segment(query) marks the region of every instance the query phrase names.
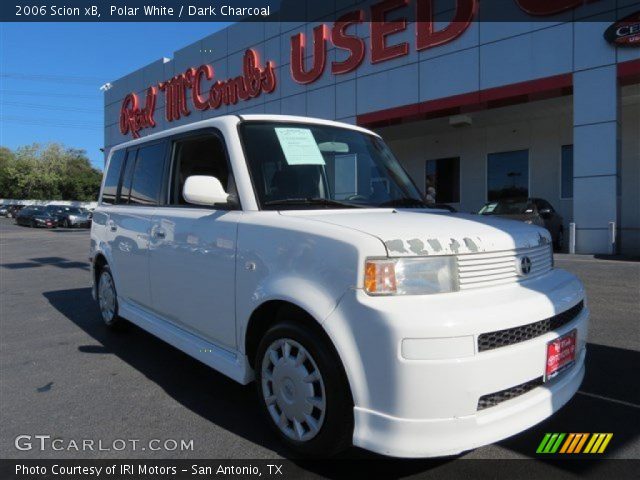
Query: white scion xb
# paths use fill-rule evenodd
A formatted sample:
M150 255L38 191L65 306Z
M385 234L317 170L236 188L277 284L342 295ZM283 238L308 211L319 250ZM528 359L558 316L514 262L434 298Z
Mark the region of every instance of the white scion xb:
M254 380L265 419L284 442L302 454L327 455L353 444L379 453L401 457L424 457L454 454L511 436L549 417L572 397L583 380L588 317L583 286L574 275L554 267L550 235L545 229L520 222L429 209L413 183L378 134L355 126L310 118L264 115L222 116L171 129L119 145L110 151L98 206L93 216L90 253L94 291L105 323L110 326L126 319L244 385Z

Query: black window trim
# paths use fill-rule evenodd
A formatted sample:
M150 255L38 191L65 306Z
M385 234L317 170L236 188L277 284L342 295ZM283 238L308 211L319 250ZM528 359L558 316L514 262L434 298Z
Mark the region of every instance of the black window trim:
M242 206L240 196L237 188L236 175L233 169L225 137L221 130L216 127L208 126L202 128L172 135L165 137L168 142L168 161L167 176L164 181L165 196L164 203L158 206L158 208L195 209L201 210L222 211L242 211ZM208 136L212 134L221 142L226 160L228 171L236 186L237 195L236 202L232 204L217 204L212 206L191 204L181 205L171 204L171 189L175 164L174 154L176 142Z

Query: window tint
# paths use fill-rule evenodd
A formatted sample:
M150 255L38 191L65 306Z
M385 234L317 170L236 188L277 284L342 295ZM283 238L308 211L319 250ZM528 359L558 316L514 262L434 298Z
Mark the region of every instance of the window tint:
M130 204L143 205L159 205L163 181L165 153L167 145L163 142L139 148L136 159L131 186L129 201Z
M214 176L219 180L227 193L236 195L235 186L229 170L224 145L221 139L216 134L207 134L202 136L176 141L173 148L173 173L170 202L173 205L188 205L182 194L184 183L189 176L196 175Z
M512 198L528 198L528 150L515 151L488 154L487 171L487 195L489 201Z
M112 154L104 182L101 200L102 203L111 204L115 203L120 176L125 153L125 150L118 150Z
M426 161L425 191L428 203L460 203L460 161L459 157L448 158Z
M129 203L131 187L138 149L134 148L129 150L128 151L125 163L123 170L122 180L118 202L118 203L125 204Z
M573 145L563 145L561 152L561 198L573 198Z

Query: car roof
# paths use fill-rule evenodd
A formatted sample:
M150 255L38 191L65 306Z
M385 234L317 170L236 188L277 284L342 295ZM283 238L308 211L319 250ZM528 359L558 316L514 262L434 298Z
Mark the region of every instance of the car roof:
M201 129L208 127L235 126L245 121L263 121L297 123L302 123L331 126L348 129L365 133L379 137L379 134L356 125L318 118L310 117L286 115L258 114L248 114L244 115L223 115L171 128L136 139L131 140L112 147L111 152L149 142L169 136L188 132Z

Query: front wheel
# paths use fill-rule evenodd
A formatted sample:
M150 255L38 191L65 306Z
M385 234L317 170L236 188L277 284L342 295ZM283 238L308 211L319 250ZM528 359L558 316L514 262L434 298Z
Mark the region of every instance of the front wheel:
M260 343L256 357L256 381L260 405L266 419L281 440L298 453L311 456L325 456L332 455L350 446L353 430L353 405L347 381L340 360L330 344L303 324L292 321L282 321L269 329Z

